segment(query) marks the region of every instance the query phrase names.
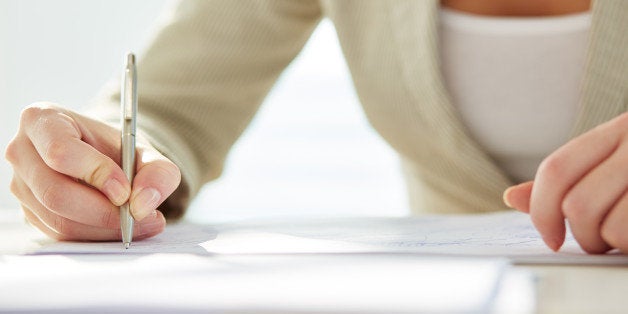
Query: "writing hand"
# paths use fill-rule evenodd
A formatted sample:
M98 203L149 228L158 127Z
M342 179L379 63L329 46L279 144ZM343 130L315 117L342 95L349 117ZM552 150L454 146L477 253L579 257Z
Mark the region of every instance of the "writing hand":
M159 153L148 142L138 139L136 173L132 188L120 167L120 131L104 123L48 103L38 103L28 107L22 112L18 132L8 146L5 154L14 169L11 190L20 202L27 220L50 237L60 240L104 241L121 239L119 215L119 206L130 199L131 210L135 219L134 238L140 239L153 236L161 232L165 226L164 215L155 209L176 189L180 181L180 173L178 167Z

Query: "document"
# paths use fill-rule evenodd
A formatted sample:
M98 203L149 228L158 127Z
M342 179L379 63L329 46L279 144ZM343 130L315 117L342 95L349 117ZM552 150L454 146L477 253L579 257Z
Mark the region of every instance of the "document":
M458 257L504 257L517 264L579 264L628 265L628 256L615 251L602 255L589 255L582 251L569 232L565 243L559 252L554 252L547 248L527 215L515 212L472 215L441 215L417 217L358 217L344 218L292 219L242 222L214 225L200 225L185 222L168 226L163 233L153 238L134 242L131 248L126 251L120 243L99 243L43 242L29 253L36 254L81 253L141 254L152 253L186 253L204 255L242 254L313 254L317 253L340 254L379 253L412 254Z
M407 255L340 254L264 255L233 255L201 256L193 254L172 254L124 255L78 254L71 255L3 256L0 260L0 313L313 313L387 313L534 313L535 301L533 276L515 278L509 265L500 259L442 258Z
M130 249L125 250L120 242L98 243L58 242L43 238L31 229L23 228L23 235L35 235L26 253L8 253L0 249L0 313L318 313L450 313L533 313L536 305L536 280L532 273L512 266L506 258L445 256L426 254L381 254L396 246L385 247L395 227L400 237L405 237L414 219L364 218L353 219L337 218L311 220L255 221L215 225L202 225L185 222L168 226L164 233L150 239L134 241ZM382 233L380 243L369 238L373 231Z

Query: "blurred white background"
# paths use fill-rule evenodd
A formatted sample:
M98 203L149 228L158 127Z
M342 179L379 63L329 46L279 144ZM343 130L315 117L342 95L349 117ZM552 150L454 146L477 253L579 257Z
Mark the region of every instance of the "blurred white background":
M188 215L190 219L211 222L258 217L293 216L404 215L408 213L405 187L401 177L396 155L369 126L358 102L331 23L325 19L319 26L304 50L281 77L250 127L234 147L222 178L207 185L193 204ZM125 51L140 51L149 38L152 23L167 1L81 0L1 0L0 5L0 90L1 116L0 142L3 151L15 132L21 108L34 101L50 100L78 110L86 103L109 78L117 76ZM0 168L0 208L15 210L19 205L8 190L12 169L4 161Z

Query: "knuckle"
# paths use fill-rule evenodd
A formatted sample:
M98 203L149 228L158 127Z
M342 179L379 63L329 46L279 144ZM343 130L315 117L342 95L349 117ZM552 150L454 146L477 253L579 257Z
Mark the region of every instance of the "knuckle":
M30 124L37 120L41 113L42 109L42 107L37 103L35 103L28 106L22 110L20 117L21 117L20 121L22 125L26 124Z
M23 113L22 120L22 126L31 125L32 133L30 134L40 134L56 135L59 130L58 126L61 125L60 122L68 118L59 108L52 106L39 106L34 109L27 108Z
M16 178L14 177L13 177L10 183L10 192L15 195L17 195L19 192L19 186Z
M21 183L18 178L14 176L11 181L10 184L10 192L14 195L19 198L22 194L22 188Z
M56 214L52 220L51 225L52 229L58 233L64 233L65 224L63 219L59 216L56 216Z
M563 177L566 173L565 165L566 163L563 157L556 155L550 155L542 161L538 169L538 176L542 177L551 178L558 178Z
M5 159L10 163L14 165L18 163L19 157L19 151L18 146L19 144L17 140L13 138L8 144L5 151Z
M21 126L32 125L36 128L41 130L45 132L50 128L51 121L56 117L58 117L59 110L54 107L39 103L35 103L27 107L22 111L21 118Z
M62 169L69 160L68 152L69 148L68 145L69 145L68 141L60 139L52 139L48 144L45 150L44 159L48 165L52 168L56 170Z
M97 162L92 169L89 170L81 179L90 184L94 186L101 186L108 177L113 170L113 166L110 163L102 161L104 162Z
M39 118L49 118L57 116L59 112L58 108L57 108L53 106L42 104L38 104L39 106Z
M46 187L43 192L41 198L42 205L48 209L54 212L63 207L65 202L64 190L63 192L58 186L53 184Z
M66 219L60 216L56 215L55 215L51 223L51 227L55 232L59 234L60 237L65 237L69 235L68 232L67 224L65 220Z
M102 226L109 229L113 229L119 227L119 223L116 216L113 214L113 210L107 210L102 214L101 219Z
M561 206L563 214L570 220L577 220L582 219L587 216L587 214L590 210L589 206L588 206L586 197L582 197L577 193L569 193L563 200Z

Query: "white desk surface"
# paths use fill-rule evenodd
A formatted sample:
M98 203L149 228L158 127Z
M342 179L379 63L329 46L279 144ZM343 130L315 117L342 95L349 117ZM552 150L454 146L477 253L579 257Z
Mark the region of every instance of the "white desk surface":
M524 284L516 284L490 292L492 299L496 295L506 299L508 312L569 313L624 313L628 311L628 266L622 261L609 265L511 264L495 256L450 256L437 254L376 252L331 253L271 254L233 254L147 253L128 255L93 252L89 254L44 252L40 250L47 245L40 233L27 226L16 216L0 216L0 296L0 313L18 309L22 312L81 312L92 309L101 312L204 312L208 310L232 313L250 312L347 313L378 313L453 312L485 312L496 304L486 304L486 296L496 276L516 274L532 283L531 290ZM148 277L160 278L154 284L163 286L153 296L165 295L169 301L150 300L150 305L142 301L146 294L130 293L134 302L124 302L120 289L126 275L119 270L131 268L135 275L126 278L143 281L134 287L155 287ZM67 297L62 291L92 291L82 303L77 300L74 308L67 308ZM101 307L104 299L93 299L94 294L118 299L106 308ZM175 276L176 287L185 287L175 290L167 288L169 276ZM220 285L211 283L215 277L225 279ZM54 303L66 297L66 303ZM416 296L430 296L423 301ZM211 278L201 285L203 277ZM197 290L208 292L199 295ZM176 304L188 304L179 308ZM9 304L15 307L2 307Z

